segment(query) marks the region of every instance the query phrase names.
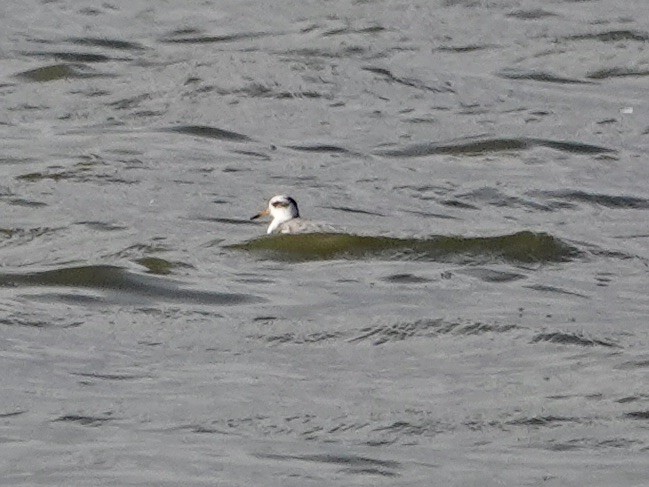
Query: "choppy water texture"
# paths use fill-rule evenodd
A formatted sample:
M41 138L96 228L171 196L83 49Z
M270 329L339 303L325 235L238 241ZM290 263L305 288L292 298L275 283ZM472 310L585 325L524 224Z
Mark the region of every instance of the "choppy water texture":
M648 143L649 7L646 1L567 0L284 2L124 1L5 1L0 9L1 180L0 268L0 469L3 485L220 485L247 486L452 485L637 486L647 484L648 423L649 209ZM305 216L344 229L341 234L265 237L265 226L248 220L276 193L292 194Z

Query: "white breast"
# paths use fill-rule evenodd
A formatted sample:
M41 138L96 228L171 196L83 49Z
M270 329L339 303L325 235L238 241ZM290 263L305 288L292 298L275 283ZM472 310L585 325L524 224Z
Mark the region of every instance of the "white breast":
M336 229L332 226L327 224L305 220L301 218L295 218L279 225L277 232L286 234L303 233L321 233L336 232Z

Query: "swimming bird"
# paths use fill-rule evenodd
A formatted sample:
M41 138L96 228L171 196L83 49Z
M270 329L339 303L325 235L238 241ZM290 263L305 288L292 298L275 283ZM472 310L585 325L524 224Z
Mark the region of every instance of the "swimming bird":
M301 233L332 232L336 230L330 225L310 221L301 218L297 203L292 197L285 195L276 195L271 198L266 209L259 213L251 217L251 221L261 217L271 216L273 218L267 230L267 234L278 233Z

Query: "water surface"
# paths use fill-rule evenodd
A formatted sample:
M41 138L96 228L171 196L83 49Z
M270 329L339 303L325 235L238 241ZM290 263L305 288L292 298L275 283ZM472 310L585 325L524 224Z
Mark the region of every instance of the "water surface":
M0 244L1 471L4 485L439 485L645 485L649 394L646 389L649 249L646 96L649 12L645 1L483 1L274 2L272 10L262 2L88 2L31 0L4 4L0 24L2 170ZM299 202L302 215L346 229L342 234L266 237L264 225L247 220L276 193L289 193Z

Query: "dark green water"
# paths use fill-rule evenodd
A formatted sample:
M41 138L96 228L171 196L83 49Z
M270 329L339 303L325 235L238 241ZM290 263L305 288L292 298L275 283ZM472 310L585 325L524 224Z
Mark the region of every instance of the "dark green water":
M579 250L547 234L537 234L530 232L519 232L515 234L491 237L436 237L420 239L364 236L339 233L326 234L320 233L289 235L285 234L259 238L239 244L229 245L230 249L246 251L263 258L287 262L297 262L340 259L361 260L379 259L384 260L451 262L470 264L497 262L520 264L566 262L579 255Z

